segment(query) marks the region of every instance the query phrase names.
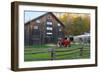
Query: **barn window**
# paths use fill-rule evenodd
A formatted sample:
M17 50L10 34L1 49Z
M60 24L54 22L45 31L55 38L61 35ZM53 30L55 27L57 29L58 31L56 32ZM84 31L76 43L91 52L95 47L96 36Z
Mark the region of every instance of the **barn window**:
M45 34L49 35L52 35L52 32L48 32Z
M52 25L52 22L47 22L47 25Z
M57 25L60 26L62 25L58 23Z
M40 23L40 20L36 20L37 23Z
M48 30L52 30L54 28L50 27L45 28Z
M34 26L34 29L38 29L38 26Z

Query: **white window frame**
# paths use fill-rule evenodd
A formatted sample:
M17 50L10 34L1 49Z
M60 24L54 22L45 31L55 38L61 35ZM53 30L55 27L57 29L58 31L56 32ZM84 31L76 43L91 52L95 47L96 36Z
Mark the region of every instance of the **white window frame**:
M61 26L61 24L59 23L56 25Z
M52 25L52 22L47 21L47 25Z
M40 23L40 20L36 20L36 23Z
M52 32L48 32L45 34L49 35L52 35Z
M46 27L47 30L53 30L53 28L51 27Z

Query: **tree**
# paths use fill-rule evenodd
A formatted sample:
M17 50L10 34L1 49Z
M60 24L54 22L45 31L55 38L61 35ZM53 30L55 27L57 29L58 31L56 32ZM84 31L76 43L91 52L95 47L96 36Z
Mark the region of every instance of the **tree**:
M59 20L65 25L65 29L63 29L63 30L66 36L67 35L79 35L84 33L85 32L89 32L90 30L90 19L89 15L85 14L74 14L66 13L62 13L64 14L60 15Z

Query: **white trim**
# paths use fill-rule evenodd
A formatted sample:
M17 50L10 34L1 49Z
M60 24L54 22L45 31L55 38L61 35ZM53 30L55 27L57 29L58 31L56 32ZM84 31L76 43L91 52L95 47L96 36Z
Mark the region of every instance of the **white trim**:
M40 20L36 20L36 23L40 23Z
M59 23L56 25L61 26L61 24Z
M45 33L48 35L52 35L53 34L49 32Z
M52 25L52 22L47 21L47 25Z
M46 27L47 30L53 30L53 28L51 27Z

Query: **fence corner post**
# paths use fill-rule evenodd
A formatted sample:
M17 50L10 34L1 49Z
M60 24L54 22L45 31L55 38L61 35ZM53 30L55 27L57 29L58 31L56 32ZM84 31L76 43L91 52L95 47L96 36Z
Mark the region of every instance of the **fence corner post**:
M55 60L55 52L54 48L51 48L50 50L51 56L51 60Z

